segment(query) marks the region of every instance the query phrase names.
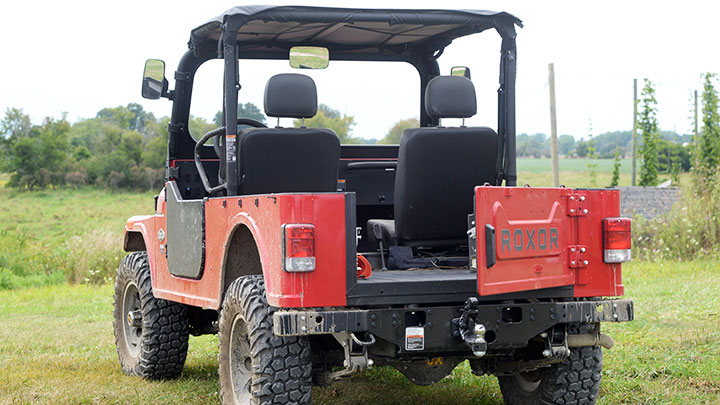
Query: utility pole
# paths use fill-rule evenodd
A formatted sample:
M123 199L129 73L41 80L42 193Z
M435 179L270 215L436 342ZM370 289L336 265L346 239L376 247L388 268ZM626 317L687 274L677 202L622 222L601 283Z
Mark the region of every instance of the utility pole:
M633 117L633 129L631 141L632 148L631 177L631 185L636 187L636 163L637 141L637 79L634 79L634 87L633 110L634 110Z
M555 83L554 64L550 62L549 67L549 80L550 102L551 128L551 145L552 167L552 171L553 187L559 187L559 169L558 146L556 114Z
M694 130L695 142L697 142L699 134L698 127L698 94L697 90L694 90Z

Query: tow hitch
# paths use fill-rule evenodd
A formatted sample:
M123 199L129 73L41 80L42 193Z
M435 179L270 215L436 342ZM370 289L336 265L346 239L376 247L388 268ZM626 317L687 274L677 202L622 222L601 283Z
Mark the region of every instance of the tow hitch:
M475 322L478 314L478 309L479 301L474 297L469 297L461 311L461 316L452 320L465 344L469 346L476 357L483 357L487 352L487 343L485 339L485 335L486 329L484 325Z

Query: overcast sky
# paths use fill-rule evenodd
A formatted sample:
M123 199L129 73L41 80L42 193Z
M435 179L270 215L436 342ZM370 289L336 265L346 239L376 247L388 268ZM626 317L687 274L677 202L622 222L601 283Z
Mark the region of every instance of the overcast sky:
M659 128L685 133L691 129L690 111L692 90L701 89L701 72L720 72L720 56L718 20L720 3L695 1L673 2L648 1L558 2L526 1L429 1L395 2L369 0L363 1L318 1L299 3L264 1L259 4L295 4L358 7L439 8L477 8L509 12L522 19L526 28L518 29L517 133L549 132L548 62L555 63L558 122L558 133L586 137L592 125L592 134L632 128L632 78L650 78L656 83ZM171 104L167 100L147 101L140 97L141 72L146 58L163 59L167 65L166 73L170 78L186 48L190 30L240 2L234 1L158 1L33 1L7 1L0 3L0 33L3 39L0 69L0 111L10 107L22 108L38 124L46 115L58 118L65 111L71 121L93 117L100 108L139 103L157 116L170 115ZM418 79L412 68L390 64L347 63L335 62L326 70L311 73L318 84L319 100L356 118L355 136L380 139L396 120L419 115ZM470 65L478 96L478 114L471 122L475 125L497 126L496 96L500 42L497 33L489 31L453 42L439 61L445 75L453 65ZM262 89L271 74L289 70L286 62L246 62L241 68L241 101L252 101L262 108ZM210 119L220 107L220 66L201 67L191 113Z

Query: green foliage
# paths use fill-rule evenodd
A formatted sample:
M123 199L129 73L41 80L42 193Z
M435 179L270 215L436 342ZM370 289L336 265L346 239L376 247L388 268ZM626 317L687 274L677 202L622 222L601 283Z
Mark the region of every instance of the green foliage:
M658 141L659 135L656 114L657 112L654 85L649 79L645 79L645 85L642 91L640 100L641 110L639 113L638 128L642 142L640 150L640 154L642 161L639 185L644 186L655 186L659 183L658 176Z
M584 141L585 140L581 140L577 142L575 150L575 154L579 157L582 158L586 158L588 154L588 142Z
M717 167L720 162L720 113L718 110L718 94L714 83L717 75L710 73L703 74L704 84L702 96L702 127L699 134L699 139L696 140L696 164L694 169L696 188L698 192L703 192L712 186L708 182L709 179L713 179L717 171Z
M336 133L343 144L356 144L361 141L351 136L353 127L355 123L354 117L342 114L337 110L332 109L324 104L320 104L317 113L314 117L305 120L304 125L310 128L327 128L332 130ZM303 121L299 119L293 121L294 126L299 127L303 125Z
M654 260L670 259L677 260L693 260L699 258L720 258L720 187L714 186L702 194L694 193L692 189L684 186L682 200L676 204L671 212L667 215L650 220L646 220L640 217L635 217L633 225L633 254L643 259Z
M239 103L237 111L237 118L248 118L256 120L264 124L267 124L266 116L264 114L254 103L248 102L243 104ZM213 123L218 127L224 125L222 111L218 111L213 119Z
M158 187L163 182L168 137L166 128L169 121L167 117L158 120L150 113L144 111L141 105L132 103L125 107L105 108L99 111L95 118L83 120L71 125L63 118L59 120L48 118L40 125L32 126L29 117L17 109L8 109L0 125L3 135L0 139L0 170L11 174L8 185L19 188L32 189L66 185L77 187L90 184L110 188L145 189ZM201 119L191 118L190 127L198 132L215 126Z
M10 137L7 141L9 155L4 166L7 171L12 173L8 184L14 187L32 189L43 189L49 186L55 186L64 184L68 158L68 151L67 134L70 128L69 123L64 118L58 121L48 118L41 125L32 127L27 135L19 137Z
M609 186L612 187L616 187L619 185L620 173L621 162L620 159L619 146L617 146L616 149L613 167L613 169L611 181Z
M673 173L673 165L678 166L676 170L686 172L691 169L691 151L689 146L684 146L679 143L669 141L665 139L658 139L658 173Z
M214 122L208 122L204 118L191 116L189 123L189 129L192 136L197 140L203 137L207 133L217 128Z
M674 185L675 184L679 184L680 181L679 178L680 173L681 165L680 157L677 155L672 155L671 160L671 165L670 169L671 179Z
M516 148L518 157L550 157L550 144L549 137L541 133L531 135L521 134L516 137Z
M376 143L381 144L399 144L401 135L406 129L413 128L418 128L420 125L418 118L408 118L396 122L393 126L383 138Z
M575 146L575 138L570 135L560 135L558 138L558 151L560 155L566 155L564 156L570 155L573 150Z
M32 125L29 116L23 113L23 109L11 108L7 108L6 110L4 119L0 123L0 134L2 138L18 139L29 135Z

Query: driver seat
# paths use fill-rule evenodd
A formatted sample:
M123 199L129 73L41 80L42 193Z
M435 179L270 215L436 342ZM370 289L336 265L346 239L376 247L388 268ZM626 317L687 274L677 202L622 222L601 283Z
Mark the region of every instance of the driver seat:
M340 142L338 136L331 130L324 128L277 128L253 128L243 129L238 136L238 194L243 195L296 192L337 192L337 183L340 152ZM264 101L265 114L270 117L311 118L317 113L317 95L316 86L312 78L299 74L278 74L269 79L265 88Z

